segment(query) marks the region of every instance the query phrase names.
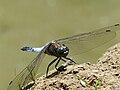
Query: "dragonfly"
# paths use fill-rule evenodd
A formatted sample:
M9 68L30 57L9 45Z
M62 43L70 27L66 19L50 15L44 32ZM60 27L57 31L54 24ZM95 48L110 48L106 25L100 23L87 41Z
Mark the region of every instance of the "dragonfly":
M61 60L65 62L69 61L68 60L74 63L76 62L67 56L71 55L70 56L83 53L91 50L113 39L116 35L116 31L120 30L120 26L119 24L115 24L115 25L110 26L95 30L95 31L84 33L79 34L65 38L60 39L56 40L54 40L46 44L42 47L38 48L26 47L24 47L20 50L31 52L37 52L39 53L36 58L33 59L32 62L28 63L30 64L24 68L13 80L9 83L8 88L7 90L25 90L24 88L28 83L32 82L34 82L29 85L32 86L35 82L35 78L36 74L45 55L45 54L57 57L54 60L49 63L47 68L46 75L47 76L49 69L49 68L52 64L56 62L55 67L56 70L58 70L57 66Z

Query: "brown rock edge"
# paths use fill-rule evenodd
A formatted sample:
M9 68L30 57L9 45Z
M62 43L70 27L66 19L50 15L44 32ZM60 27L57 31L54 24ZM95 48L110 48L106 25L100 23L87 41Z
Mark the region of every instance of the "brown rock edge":
M120 90L120 43L108 49L106 53L100 58L98 60L97 64L85 63L77 65L71 65L67 67L66 66L66 70L59 73L53 73L55 74L49 77L50 78L45 78L45 76L40 77L36 79L35 83L30 90ZM54 72L56 71L51 71Z

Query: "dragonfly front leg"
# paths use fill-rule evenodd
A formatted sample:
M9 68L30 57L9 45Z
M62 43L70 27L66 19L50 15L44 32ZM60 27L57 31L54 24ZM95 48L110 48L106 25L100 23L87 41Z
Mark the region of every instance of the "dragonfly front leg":
M55 69L57 70L57 66L61 59L61 57L60 57L55 65Z
M69 60L76 64L77 63L73 60L69 58L65 57L64 58Z
M49 63L48 68L47 66L46 77L47 77L49 69L49 68L58 58L57 56L57 58L53 60L53 61Z
M67 61L65 60L60 57L55 65L56 70L58 70L57 66L60 61L61 60L65 62Z

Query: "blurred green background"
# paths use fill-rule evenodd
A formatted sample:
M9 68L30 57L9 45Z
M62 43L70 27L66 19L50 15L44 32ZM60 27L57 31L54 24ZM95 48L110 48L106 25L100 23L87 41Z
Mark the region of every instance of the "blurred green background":
M34 58L37 54L35 53L30 53L21 51L20 48L24 46L40 47L46 43L52 40L61 38L84 32L92 31L96 29L97 29L111 25L118 23L120 23L120 0L0 0L0 72L1 70L0 79L0 90L6 90L7 87L9 82ZM78 57L81 59L77 59L79 63L86 62L90 62L95 63L105 50L116 42L118 38L116 38L110 42L100 47ZM46 70L46 67L50 61L54 57L47 57L44 60L41 65L42 69L40 71L42 75ZM81 58L83 58L83 62Z

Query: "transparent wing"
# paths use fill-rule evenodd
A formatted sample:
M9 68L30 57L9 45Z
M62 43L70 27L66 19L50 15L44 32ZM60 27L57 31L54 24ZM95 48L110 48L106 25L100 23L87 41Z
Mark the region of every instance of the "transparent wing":
M120 26L119 24L115 24L117 25L114 25L107 27L99 29L98 30L86 33L80 34L73 36L57 40L58 42L63 43L70 49L70 55L75 55L86 52L103 44L109 41L115 37L116 35L116 31L119 30L120 30Z
M29 82L34 81L34 78L39 67L42 59L44 58L44 53L46 49L48 46L49 45L46 45L34 60L20 73L16 76L14 80L10 82L10 83L7 90L22 90L20 89L29 83Z

